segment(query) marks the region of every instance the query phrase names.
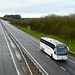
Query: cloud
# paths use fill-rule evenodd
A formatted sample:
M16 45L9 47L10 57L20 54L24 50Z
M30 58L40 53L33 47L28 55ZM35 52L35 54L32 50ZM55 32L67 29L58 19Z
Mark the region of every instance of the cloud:
M42 14L40 15L45 14L55 14L53 13L63 15L71 13L74 13L75 11L75 0L65 0L67 1L63 0L0 0L0 14L3 13L14 13L27 14L27 13L33 16L35 16L35 15L32 14L38 14L36 16L40 16L38 15Z

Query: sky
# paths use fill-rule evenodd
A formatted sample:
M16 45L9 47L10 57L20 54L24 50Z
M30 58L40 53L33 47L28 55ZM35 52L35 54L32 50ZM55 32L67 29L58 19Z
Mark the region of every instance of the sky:
M62 16L66 15L75 14L75 0L0 0L0 16L3 17L5 15L13 15L17 14L21 15L22 18L28 18L39 17L37 18L41 17L53 14Z

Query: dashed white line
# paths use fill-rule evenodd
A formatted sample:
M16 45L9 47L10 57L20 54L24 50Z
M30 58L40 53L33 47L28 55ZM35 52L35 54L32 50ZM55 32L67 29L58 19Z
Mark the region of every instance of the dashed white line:
M70 59L68 59L69 61L75 64L75 62Z
M66 71L66 69L65 68L61 66L62 69Z

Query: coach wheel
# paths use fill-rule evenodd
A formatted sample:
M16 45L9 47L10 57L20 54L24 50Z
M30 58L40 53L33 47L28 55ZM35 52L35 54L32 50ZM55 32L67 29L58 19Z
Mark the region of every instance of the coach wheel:
M41 50L44 51L44 50L43 46Z
M51 54L52 59L53 58L53 54Z

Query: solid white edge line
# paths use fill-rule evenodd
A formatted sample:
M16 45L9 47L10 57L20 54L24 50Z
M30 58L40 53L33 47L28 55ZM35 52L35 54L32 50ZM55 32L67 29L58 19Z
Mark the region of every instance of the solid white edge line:
M23 45L19 42L11 32L10 32L12 36L16 39L16 41L18 41L18 42L24 49L25 50L27 51L27 52L34 60L40 67L46 74L47 75L49 75L43 68L34 58L28 51Z
M14 39L13 39L16 44L18 47L23 57L24 61L25 61L28 68L31 74L32 75L33 75L29 66L21 50L19 46L15 41Z
M2 27L2 29L3 33L7 44L9 50L13 61L15 67L18 75L21 75L16 64L14 57L9 44L6 37L4 32L3 29Z

